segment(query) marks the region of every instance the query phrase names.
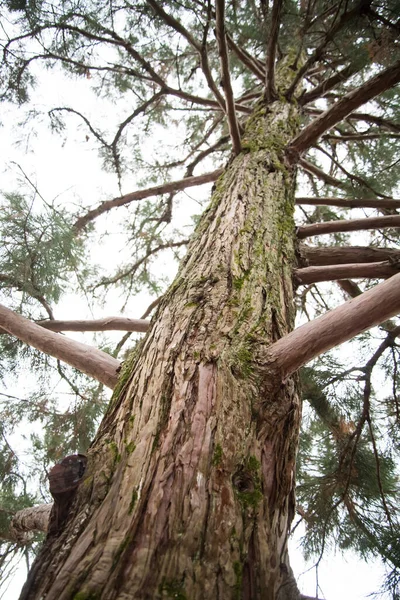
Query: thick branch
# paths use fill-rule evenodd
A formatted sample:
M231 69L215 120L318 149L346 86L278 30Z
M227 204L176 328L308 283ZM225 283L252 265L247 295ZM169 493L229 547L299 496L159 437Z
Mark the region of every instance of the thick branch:
M83 332L86 331L106 331L111 330L138 332L144 332L148 330L149 326L149 321L145 319L134 319L118 317L108 317L108 318L89 320L50 320L38 321L37 324L46 329L54 332L69 331Z
M20 543L28 542L33 532L47 532L51 510L53 505L52 503L48 504L43 504L25 508L19 511L14 515L10 525L10 537Z
M296 204L301 205L310 205L317 206L321 205L334 206L339 206L349 208L363 208L365 207L382 209L380 208L396 209L400 208L400 200L394 199L380 199L374 198L366 199L362 198L358 199L346 198L322 197L298 197L296 200Z
M396 133L400 132L400 124L389 120L379 116L372 115L365 113L354 112L346 117L346 121L351 120L362 121L376 125L380 128ZM304 110L307 114L314 115L322 115L324 111L320 109L314 108L307 108L307 106Z
M272 345L267 352L267 361L275 369L279 370L284 379L303 365L324 352L352 338L358 334L394 316L400 312L400 272L386 281L381 283L357 297L346 302L337 308L330 311L324 315L298 328Z
M395 63L356 89L345 95L330 108L317 118L310 123L290 144L288 149L288 153L295 161L304 152L314 144L320 136L346 117L360 106L371 100L379 94L392 87L400 81L400 60Z
M294 276L295 280L298 285L305 285L325 281L333 281L341 279L356 278L387 278L392 276L399 272L398 268L387 261L380 262L322 266L312 266L294 270Z
M346 232L362 230L377 229L400 227L400 215L389 215L391 216L374 217L362 219L330 221L303 226L298 228L297 235L299 239L312 236L341 232Z
M226 107L226 112L228 119L229 130L232 141L233 150L235 154L239 154L241 147L239 128L236 115L235 104L230 76L229 61L226 42L225 21L225 0L216 0L216 35L219 51L222 75L223 87L225 93Z
M338 247L334 246L328 247L311 247L305 244L301 244L299 249L301 266L318 266L337 265L355 263L369 263L387 261L398 262L400 259L400 250L385 248L376 248L368 246L360 246Z
M189 177L176 181L167 183L130 193L118 198L103 202L96 208L89 211L75 222L75 229L79 231L83 229L87 224L99 216L109 211L113 208L122 206L128 204L133 201L141 200L152 196L179 191L187 188L215 181L222 174L223 168L198 176Z
M118 378L117 373L121 363L104 352L90 346L54 333L45 329L1 305L0 306L0 326L10 334L16 337L25 343L49 355L69 364L87 375L96 379L110 388L114 388Z
M378 127L386 129L393 132L400 132L400 124L391 121L382 117L377 116L366 113L353 113L347 117L350 120L360 120L368 122L378 126Z
M339 135L329 134L324 135L322 139L332 141L336 143L346 143L350 141L361 142L385 138L388 139L396 139L400 138L400 134L396 133L386 132L382 132L380 133L366 133L344 134Z

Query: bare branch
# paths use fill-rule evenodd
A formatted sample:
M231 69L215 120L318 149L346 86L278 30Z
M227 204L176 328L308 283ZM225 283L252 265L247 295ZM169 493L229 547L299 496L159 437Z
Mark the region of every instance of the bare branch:
M228 135L222 137L214 144L199 153L192 162L188 164L186 170L185 177L192 177L194 168L205 158L214 152L218 151L221 147L229 143L230 138Z
M78 231L82 230L87 224L99 216L109 211L113 208L122 206L134 201L141 200L152 196L175 192L181 190L191 187L215 181L222 173L223 169L221 168L214 171L198 176L189 177L173 182L163 184L131 193L115 199L103 202L96 208L89 211L75 222L75 229Z
M112 330L138 332L144 332L148 330L149 326L149 321L144 319L133 319L122 317L108 317L103 319L83 320L51 320L37 321L36 324L46 329L54 332L71 331L83 332L86 331L107 331Z
M160 244L154 248L148 247L147 252L139 259L132 265L123 271L119 271L114 277L107 278L103 278L99 283L95 285L92 289L96 289L98 287L116 283L122 279L130 275L134 275L139 267L151 256L162 250L175 248L184 246L188 244L189 240L188 239L175 242L168 242Z
M50 306L44 296L40 292L40 290L35 289L30 281L29 283L20 281L9 275L0 273L0 283L5 283L9 287L14 288L20 291L24 292L37 300L44 308L48 314L51 320L53 317L53 312Z
M392 276L399 272L399 268L387 261L382 262L362 263L338 265L320 266L312 266L294 270L294 276L295 282L299 285L307 285L311 283L315 283L325 281L332 281L340 279L357 278L387 278Z
M336 158L324 148L319 145L315 145L315 148L329 158L331 165L332 170L333 165L340 171L344 174L349 183L353 184L354 183L362 188L366 188L371 192L377 197L387 197L381 193L377 190L366 180L362 177L354 174L345 169L341 161Z
M229 130L232 141L233 150L236 155L240 153L241 149L240 134L235 109L235 104L230 76L228 52L227 51L225 28L225 0L216 0L216 37L218 45L221 67L223 86L225 94L226 108L226 112L228 119Z
M313 101L321 97L336 86L337 84L342 82L348 79L360 69L353 65L349 65L322 82L312 90L308 92L304 92L302 96L299 99L299 104L304 105Z
M281 19L281 12L283 4L283 0L274 0L272 9L270 33L267 48L266 80L266 100L271 101L276 98L275 79L275 62L278 38L279 30Z
M277 369L285 379L303 365L324 352L352 338L358 334L396 315L400 310L400 272L388 280L377 285L372 289L328 312L324 315L298 328L273 344L267 351L267 361L273 369Z
M361 1L353 7L353 9L348 12L345 11L336 22L333 19L333 23L320 44L315 50L314 52L307 60L297 73L296 76L287 92L287 96L290 98L293 94L299 82L302 78L304 74L308 72L315 63L320 60L323 55L327 45L332 41L337 33L350 21L354 18L360 19L361 9L362 11L363 0L359 0ZM330 7L329 10L335 10L335 7ZM342 5L339 2L339 7Z
M400 250L384 248L376 248L368 246L362 246L338 247L334 246L328 247L310 247L305 244L301 244L299 249L301 266L321 266L357 263L369 263L386 261L390 261L392 264L399 261L400 257Z
M350 141L361 142L385 138L397 139L400 138L400 134L396 133L388 133L383 132L379 133L364 133L348 134L334 135L330 134L324 135L322 139L330 141L336 143L346 143Z
M297 161L299 156L305 151L313 145L320 136L336 124L341 121L360 106L371 100L377 95L390 88L400 81L400 60L354 90L345 95L339 100L335 104L307 126L290 144L288 150L288 154L292 160Z
M344 182L341 181L328 174L323 171L318 167L309 161L301 157L298 161L299 166L300 166L306 171L311 174L316 176L327 184L336 187L340 188L344 188L345 186Z
M382 209L380 208L396 209L400 208L400 200L383 198L383 199L372 198L368 199L364 198L357 199L347 198L321 197L298 197L296 200L296 204L301 205L310 205L317 206L321 205L334 206L338 206L348 208L365 208L363 207Z
M112 389L115 385L118 377L117 373L121 363L109 355L95 348L54 333L45 329L1 305L0 306L0 326L10 334L16 337L25 343L45 353L69 364L87 375L96 379Z
M312 236L341 232L346 232L362 230L377 229L400 227L400 215L388 215L390 216L372 217L363 219L345 220L330 221L308 225L305 225L298 228L297 233L298 238L301 239Z
M389 120L379 116L371 115L367 113L362 113L354 112L347 116L345 120L349 120L364 121L376 125L380 128L386 129L395 133L400 133L400 124ZM320 109L310 108L305 108L304 110L307 114L314 115L322 115L324 111Z

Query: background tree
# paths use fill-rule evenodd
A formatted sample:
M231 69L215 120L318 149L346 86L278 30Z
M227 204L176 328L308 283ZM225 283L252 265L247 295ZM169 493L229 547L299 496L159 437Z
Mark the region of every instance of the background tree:
M52 127L66 137L76 128L98 146L104 167L116 174L114 198L74 207L62 201L47 202L29 176L22 172L29 193L7 193L3 197L1 271L3 306L0 313L5 374L31 362L32 370L44 369L40 389L27 402L8 397L3 409L4 533L14 510L41 499L27 492L27 477L7 437L21 418L45 424L45 436L32 436L38 460L45 466L67 454L85 452L105 405L104 384L115 391L88 455L88 466L65 525L48 536L21 597L49 597L199 597L288 598L297 595L287 555L287 539L294 514L294 471L300 421L297 369L316 358L302 373L305 408L298 463L297 512L306 525L305 548L319 559L328 543L382 557L390 567L386 586L396 594L399 564L397 499L398 403L397 395L398 323L387 320L400 311L397 236L399 200L393 198L399 167L395 152L398 135L399 9L396 2L201 2L147 2L9 3L3 27L2 99L28 107L22 117L25 133L47 117ZM103 320L92 324L56 322L54 312L62 297L78 287L92 304L109 299L117 285L125 308L133 314L135 294L145 287L157 297L143 318L158 305L150 326L142 320ZM61 68L77 90L91 87L104 104L95 115L74 103L40 107L34 103L34 81L43 77L42 63L58 78ZM160 275L156 256L164 251L178 258L190 242L181 191L215 180L210 206L193 220L197 225L172 287ZM118 355L130 337L92 349L50 331L88 328L150 331L120 369ZM109 273L88 259L98 238L103 241L120 210L125 237L112 238L111 246L124 248ZM54 369L75 396L65 412L49 391L48 378ZM357 337L346 359L343 353L320 354L381 322L381 328ZM295 304L309 322L293 332ZM11 340L7 332L54 359ZM5 560L17 546L9 540L3 554ZM357 232L372 231L367 245ZM339 299L338 289L347 302L333 310ZM383 372L390 385L378 385ZM101 381L94 384L75 370Z

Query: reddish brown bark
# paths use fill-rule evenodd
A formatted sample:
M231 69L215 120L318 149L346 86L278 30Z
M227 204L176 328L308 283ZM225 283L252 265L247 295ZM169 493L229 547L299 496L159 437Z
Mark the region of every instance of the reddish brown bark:
M265 90L266 98L270 101L276 97L275 80L275 64L279 30L281 22L281 15L283 0L274 0L272 8L271 19L271 23L268 38L267 52L266 69L266 81Z
M337 265L351 263L367 263L387 261L398 262L400 258L400 250L385 248L376 248L368 246L360 246L338 247L334 246L326 247L312 247L302 243L299 248L299 263L302 267L311 266Z
M260 65L258 61L249 54L245 49L237 45L229 34L227 34L227 41L229 46L237 56L248 69L255 74L257 78L264 82L265 78L265 74L263 65Z
M317 99L323 96L330 90L335 88L337 84L344 81L350 77L359 70L359 66L349 65L343 69L324 81L313 89L306 93L305 93L300 97L299 102L302 106Z
M350 280L338 280L337 283L342 290L349 296L352 298L356 298L358 296L362 294L362 291L356 283Z
M321 266L314 266L294 270L294 276L295 280L298 285L307 285L311 283L349 278L388 278L399 272L400 270L386 261L379 263L368 263Z
M266 353L268 363L275 369L279 370L283 378L288 377L302 365L322 353L351 338L365 330L379 324L400 312L400 272L388 280L379 284L372 289L349 301L320 317L298 328L271 346Z
M287 576L287 531L294 512L294 466L300 414L295 382L283 388L272 376L267 385L258 365L261 351L292 328L294 314L291 280L294 257L293 230L293 173L284 167L283 151L270 150L269 138L277 127L280 135L291 139L294 105L274 103L268 112L258 109L256 117L248 123L245 142L256 132L260 149L243 152L231 162L225 174L217 183L211 205L202 218L174 284L162 300L140 352L126 364L109 409L88 456L87 472L80 486L70 521L56 539L50 537L23 593L23 599L69 600L79 595L106 599L119 598L151 599L179 593L192 600L210 598L275 599Z
M391 216L373 217L363 219L343 220L331 221L325 222L302 226L298 228L297 233L298 238L302 239L313 236L341 232L346 232L362 230L377 229L400 227L400 215L395 215Z
M47 330L4 307L0 304L0 325L5 331L31 346L49 355L61 360L103 383L113 389L117 381L120 362L104 352L85 344L70 339Z
M228 53L227 48L225 25L225 0L216 0L215 4L216 16L216 29L215 29L219 52L222 76L223 86L225 97L226 112L228 119L229 130L234 154L238 154L241 149L240 135L238 123L236 115L234 97L231 83Z
M139 332L144 332L148 330L149 326L149 321L145 319L133 319L122 317L107 317L107 318L88 320L48 320L35 322L38 325L53 332L70 331L75 331L79 332L90 331L104 331L113 330Z

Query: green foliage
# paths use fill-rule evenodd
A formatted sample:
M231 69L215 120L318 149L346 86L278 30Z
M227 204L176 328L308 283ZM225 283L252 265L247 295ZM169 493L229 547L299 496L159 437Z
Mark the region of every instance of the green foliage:
M392 570L392 580L400 570L398 544L400 525L395 509L399 499L398 471L399 457L397 448L386 442L388 421L370 420L371 415L377 416L388 408L388 404L373 393L367 397L364 387L365 379L361 368L356 365L349 370L354 374L353 382L345 381L349 373L334 359L328 355L323 360L319 360L315 367L302 368L302 384L306 414L300 439L297 497L299 505L299 511L305 523L304 546L308 556L321 556L326 548L334 545L341 550L353 549L366 559L372 555L381 557Z
M70 284L71 273L79 269L85 258L83 241L76 236L64 210L44 205L37 209L38 202L15 193L5 193L1 204L0 221L0 288L3 295L8 297L12 294L15 299L15 291L19 292L20 303L29 305L39 303L46 309L49 303L57 303Z

